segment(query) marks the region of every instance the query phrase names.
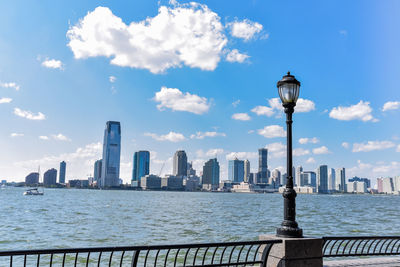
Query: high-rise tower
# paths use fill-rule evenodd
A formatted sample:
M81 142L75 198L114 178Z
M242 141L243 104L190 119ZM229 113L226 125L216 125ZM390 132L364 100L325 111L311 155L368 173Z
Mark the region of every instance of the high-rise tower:
M59 180L60 185L61 184L65 184L66 172L66 162L64 161L63 160L60 164Z
M119 186L120 159L121 143L121 129L120 122L114 121L107 121L104 134L103 151L101 180L100 186L101 188L108 187Z
M230 160L228 164L228 179L232 181L233 182L239 183L244 181L244 161L236 158L234 160Z
M186 151L180 150L174 154L173 163L173 175L178 176L187 176L187 156L185 152Z
M259 154L259 165L257 177L257 183L267 183L268 181L268 163L267 165L268 149L266 148L261 148L258 150Z
M150 160L150 152L148 151L139 151L134 153L133 164L132 182L136 181L140 181L140 179L144 176L149 174Z
M211 159L206 162L203 167L202 184L208 184L213 186L217 186L219 185L219 181L220 169L219 164L216 158L212 159Z

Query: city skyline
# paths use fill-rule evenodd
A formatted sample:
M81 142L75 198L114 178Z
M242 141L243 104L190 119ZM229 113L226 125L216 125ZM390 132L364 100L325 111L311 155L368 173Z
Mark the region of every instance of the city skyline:
M400 126L394 122L400 119L400 98L397 87L398 57L397 48L400 41L394 21L400 21L392 7L396 2L380 3L379 8L373 3L363 3L363 9L371 16L365 17L357 10L361 2L336 1L327 9L314 4L292 2L283 21L275 11L285 7L279 3L241 2L206 1L193 7L186 1L128 3L102 2L103 8L95 4L72 1L58 5L49 2L40 6L30 3L1 3L1 22L9 27L0 28L0 51L3 56L0 62L0 117L5 126L0 133L0 179L21 181L39 165L44 169L56 168L63 159L68 163L67 180L92 175L94 162L102 157L102 129L105 121L114 120L123 123L120 176L125 183L131 181L133 152L141 150L150 151L150 173L158 174L165 163L162 175L172 173L173 152L184 149L198 172L208 159L217 158L220 163L221 178L228 176L228 159L250 160L251 172L257 172L258 148L268 147L270 154L268 165L285 172L285 127L275 83L289 70L302 82L299 101L294 117L294 166L302 166L306 170L315 170L321 163L333 168L346 167L346 177L358 176L372 178L400 175ZM166 17L171 25L176 25L178 19L191 18L202 23L211 44L201 39L196 42L210 52L207 57L190 45L195 37L176 27L176 36L182 36L182 46L192 52L176 59L176 39L158 39L161 44L170 44L170 50L149 56L143 47L127 47L134 53L124 61L124 53L117 49L127 41L123 38L102 39L111 50L105 52L91 43L79 42L82 33L90 39L94 30L87 21L92 21L113 31L98 18L105 16L124 29L131 26L131 38L142 37L149 42L156 37L144 26L142 36L135 29L146 17L152 20L151 29L162 29L156 18ZM206 27L213 23L217 28Z

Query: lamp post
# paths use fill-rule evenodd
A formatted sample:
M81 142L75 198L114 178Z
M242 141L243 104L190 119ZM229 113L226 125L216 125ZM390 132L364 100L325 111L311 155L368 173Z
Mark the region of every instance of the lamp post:
M302 229L299 228L295 219L296 215L296 208L295 199L297 194L293 188L293 175L292 170L293 166L292 151L292 115L299 95L300 83L289 71L277 84L279 95L286 114L287 134L287 175L286 186L283 193L284 203L284 219L280 228L277 228L277 236L283 237L296 238L303 237Z

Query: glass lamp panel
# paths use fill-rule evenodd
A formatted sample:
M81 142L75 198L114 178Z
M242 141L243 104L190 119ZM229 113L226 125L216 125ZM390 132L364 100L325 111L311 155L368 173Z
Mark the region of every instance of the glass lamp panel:
M295 84L282 84L279 88L279 94L281 99L283 103L296 103L299 93L299 86Z

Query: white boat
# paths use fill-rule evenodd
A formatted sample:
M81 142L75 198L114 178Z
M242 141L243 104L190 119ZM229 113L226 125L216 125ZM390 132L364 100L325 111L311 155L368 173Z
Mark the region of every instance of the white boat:
M38 188L31 188L33 189L29 189L24 192L23 195L42 195L45 193L38 191Z

